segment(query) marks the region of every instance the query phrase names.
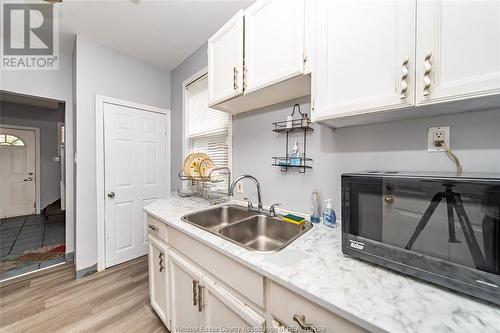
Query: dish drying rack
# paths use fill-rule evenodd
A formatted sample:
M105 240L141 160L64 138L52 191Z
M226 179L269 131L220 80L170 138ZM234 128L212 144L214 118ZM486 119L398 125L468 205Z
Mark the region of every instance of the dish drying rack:
M231 182L231 170L227 167L216 167L210 171L208 177L196 176L188 176L184 174L183 170L179 171L178 175L179 179L183 182L181 188L177 190L180 197L200 196L210 201L210 204L218 204L229 200L229 189ZM227 190L222 190L215 184L224 182L227 181ZM225 175L228 177L219 177L215 178L215 175L222 176L220 175Z

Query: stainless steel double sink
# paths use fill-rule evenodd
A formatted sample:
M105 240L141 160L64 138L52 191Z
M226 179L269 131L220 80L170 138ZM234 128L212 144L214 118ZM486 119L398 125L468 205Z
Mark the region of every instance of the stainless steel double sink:
M300 236L312 228L312 224L307 221L301 225L297 225L285 222L278 218L269 216L262 213L250 211L246 208L241 206L228 204L211 208L183 216L182 220L186 222L216 235L252 251L269 252L273 252L281 250L291 243Z

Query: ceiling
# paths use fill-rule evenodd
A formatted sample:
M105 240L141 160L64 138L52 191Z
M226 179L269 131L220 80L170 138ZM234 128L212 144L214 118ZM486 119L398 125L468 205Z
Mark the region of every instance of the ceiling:
M78 34L126 53L168 70L172 70L199 47L230 18L240 9L244 9L254 1L227 0L223 1L198 1L186 0L182 1L164 0L123 0L107 1L65 0L61 3L56 5L59 11L60 39L60 52L67 55L71 55L74 47L74 36Z

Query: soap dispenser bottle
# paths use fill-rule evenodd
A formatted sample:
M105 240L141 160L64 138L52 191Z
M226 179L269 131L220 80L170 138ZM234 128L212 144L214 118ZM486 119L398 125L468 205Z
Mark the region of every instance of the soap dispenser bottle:
M336 226L336 215L332 207L331 203L331 199L328 199L324 201L327 203L326 207L323 212L323 222L325 226L332 227L332 228Z

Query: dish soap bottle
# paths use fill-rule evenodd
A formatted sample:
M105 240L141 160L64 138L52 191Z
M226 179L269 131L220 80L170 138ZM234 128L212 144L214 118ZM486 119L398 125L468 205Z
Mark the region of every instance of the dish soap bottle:
M326 207L323 212L323 222L325 226L332 227L332 228L336 226L336 215L332 207L331 203L331 199L328 199L324 201L327 203Z
M291 153L290 154L290 165L293 166L300 166L301 162L301 159L299 150L298 146L298 142L296 141L293 147L293 149Z

